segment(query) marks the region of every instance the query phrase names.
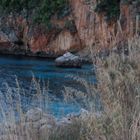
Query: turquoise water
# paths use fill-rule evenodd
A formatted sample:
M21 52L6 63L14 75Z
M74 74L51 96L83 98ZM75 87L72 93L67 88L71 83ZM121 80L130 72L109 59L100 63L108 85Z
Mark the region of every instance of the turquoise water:
M9 83L8 84L10 87L15 88L16 86L16 82L15 78L17 78L19 82L20 87L25 90L24 91L24 96L22 92L21 93L21 101L23 109L26 111L30 108L34 107L40 107L38 101L39 100L34 98L34 97L36 93L33 88L33 86L31 89L31 80L34 76L36 79L41 81L40 84L42 88L45 82L47 86L47 94L45 91L43 97L52 99L50 100L52 101L46 101L45 99L44 107L41 105L43 109L48 111L52 114L59 117L70 113L74 113L79 111L80 110L80 106L76 104L68 103L64 103L63 101L62 92L64 88L64 86L69 86L75 88L79 90L85 91L84 87L79 83L75 81L72 77L78 76L85 79L89 82L95 83L96 81L92 66L93 65L83 65L82 69L72 68L59 68L55 66L54 61L55 60L51 60L43 58L23 57L15 56L17 57L9 56L0 56L0 90L2 95L6 96L7 95L5 83ZM16 95L12 95L13 100L17 100L17 99Z

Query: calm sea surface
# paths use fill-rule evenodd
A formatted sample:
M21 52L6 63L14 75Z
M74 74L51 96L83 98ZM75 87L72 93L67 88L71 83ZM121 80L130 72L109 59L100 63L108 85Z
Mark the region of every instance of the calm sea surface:
M96 82L94 73L92 71L92 65L83 65L82 69L70 68L59 68L55 66L54 61L55 60L50 60L43 58L23 57L15 56L17 57L9 56L5 56L1 55L0 58L0 90L1 104L6 106L7 106L6 99L5 100L2 98L6 98L12 95L12 99L16 102L19 98L17 94L17 87L19 86L23 90L19 91L21 104L23 109L26 111L31 108L34 107L41 107L57 117L60 117L69 113L74 113L79 111L81 107L79 105L70 103L65 103L62 98L62 93L64 89L65 86L69 86L74 88L78 90L81 90L86 92L85 88L78 82L77 82L71 77L78 77L83 78L87 81L91 83L92 81L92 83ZM33 76L40 84L40 87L42 91L44 100L41 98L42 103L41 105L39 101L41 99L35 98L37 93L35 87L36 82L33 82L32 80ZM19 85L15 83L17 78Z

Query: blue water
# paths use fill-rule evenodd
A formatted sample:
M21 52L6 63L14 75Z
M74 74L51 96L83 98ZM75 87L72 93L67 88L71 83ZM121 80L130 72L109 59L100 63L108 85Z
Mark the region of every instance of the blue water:
M80 110L80 106L76 104L68 103L63 102L62 95L63 89L64 91L64 86L69 86L77 89L86 92L85 88L80 83L75 81L72 77L79 76L80 78L84 78L86 81L94 83L96 82L95 76L93 70L92 65L88 64L83 66L81 69L73 68L60 68L55 66L54 61L55 60L51 60L44 58L23 57L15 56L17 57L9 56L0 56L0 90L5 97L7 93L5 83L8 83L8 86L13 88L17 87L15 78L16 79L18 79L19 84L22 89L24 89L24 96L22 91L20 94L21 94L21 101L23 108L26 111L34 106L36 107L40 107L39 104L38 99L35 99L34 96L36 93L32 88L32 92L31 90L31 85L32 85L31 81L34 76L36 79L41 81L40 85L43 90L43 86L45 82L47 86L47 93L43 94L43 97L45 97L44 106L44 110L46 109L52 114L58 117L72 113L78 112ZM52 100L47 101L46 98L50 98ZM13 94L12 97L16 99Z

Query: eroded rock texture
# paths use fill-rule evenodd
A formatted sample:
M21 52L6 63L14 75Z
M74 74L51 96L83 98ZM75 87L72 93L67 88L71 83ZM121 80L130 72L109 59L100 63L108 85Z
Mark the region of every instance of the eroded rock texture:
M32 18L27 20L21 15L11 15L1 16L0 21L0 53L16 54L21 55L39 56L46 57L56 57L63 54L67 52L77 52L82 49L86 47L93 47L95 52L120 44L124 45L124 43L128 38L133 36L136 32L139 33L138 29L140 25L139 15L140 11L140 6L138 2L125 3L121 0L119 4L120 8L120 17L119 21L113 21L109 23L106 20L104 13L98 13L94 11L95 6L96 8L97 0L89 0L88 2L85 0L70 0L69 2L71 9L70 14L64 17L60 18L53 16L51 20L51 24L53 25L49 31L47 31L44 25L36 25L32 24Z

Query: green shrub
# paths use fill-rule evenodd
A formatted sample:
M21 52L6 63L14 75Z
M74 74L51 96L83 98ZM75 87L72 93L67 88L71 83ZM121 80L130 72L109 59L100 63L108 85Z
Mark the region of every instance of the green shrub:
M11 12L18 12L24 9L29 9L34 8L38 3L39 5L39 1L37 0L0 0L0 5L2 10L3 8L4 12L10 13Z
M106 17L107 22L108 21L117 20L119 18L120 12L120 0L101 0L97 5L95 9L96 12L100 13L104 13Z
M39 8L38 7L37 17L37 21L45 23L48 23L50 19L50 17L56 13L58 13L63 9L65 8L66 4L66 0L54 0L56 1L48 0L43 0Z
M48 0L39 0L41 1L37 0L0 0L0 10L1 8L4 12L5 13L12 13L10 12L14 13L18 12L18 13L24 10L28 11L27 12L27 15L30 11L32 12L33 10L35 14L34 15L33 19L35 19L35 21L41 23L45 23L49 24L50 18L50 17L55 14L62 13L65 9L66 11L66 6L68 9L68 4L67 0L54 0L56 1Z

